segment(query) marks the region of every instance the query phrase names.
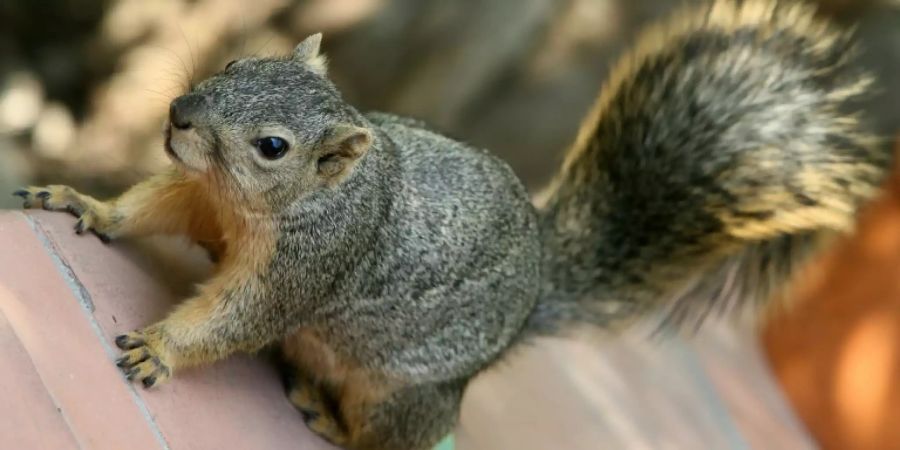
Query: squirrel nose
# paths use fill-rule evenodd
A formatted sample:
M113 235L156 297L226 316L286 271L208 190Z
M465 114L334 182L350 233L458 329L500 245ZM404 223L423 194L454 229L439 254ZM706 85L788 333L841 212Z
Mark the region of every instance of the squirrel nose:
M201 112L205 102L202 96L195 94L188 94L179 97L173 100L170 105L169 116L171 124L177 129L184 130L191 128L197 116Z

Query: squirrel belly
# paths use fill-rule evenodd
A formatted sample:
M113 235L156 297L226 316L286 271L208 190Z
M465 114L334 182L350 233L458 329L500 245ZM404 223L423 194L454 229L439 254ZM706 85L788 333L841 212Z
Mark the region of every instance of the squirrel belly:
M865 132L853 109L854 100L865 93L872 80L854 63L855 50L848 35L815 18L812 9L800 4L759 0L746 2L718 1L697 11L688 11L645 33L634 51L620 60L580 132L540 211L545 282L540 300L528 323L529 334L562 333L581 323L610 327L662 309L667 323L698 321L715 308L760 304L778 291L831 233L850 230L858 208L877 191L890 163L890 153Z

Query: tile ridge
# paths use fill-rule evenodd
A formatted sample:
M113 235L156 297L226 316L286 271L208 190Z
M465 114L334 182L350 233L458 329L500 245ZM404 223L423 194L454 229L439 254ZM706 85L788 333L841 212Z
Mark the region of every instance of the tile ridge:
M100 342L110 364L119 355L107 339L94 314L95 309L90 294L78 278L68 261L62 256L57 244L46 231L38 220L29 214L21 212L15 212L21 215L32 230L56 267L59 273L81 306L92 331ZM147 424L162 450L172 450L160 428L143 399L131 383L127 383L127 389L139 412Z

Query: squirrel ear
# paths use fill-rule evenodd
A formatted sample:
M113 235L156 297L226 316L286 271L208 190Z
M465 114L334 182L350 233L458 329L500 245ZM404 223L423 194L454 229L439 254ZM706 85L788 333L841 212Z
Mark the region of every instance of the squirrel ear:
M305 63L314 72L323 76L327 73L327 62L325 56L319 53L322 39L322 33L316 33L306 38L296 46L293 52L292 58L298 61Z
M368 151L373 141L373 134L369 129L348 124L340 124L331 129L330 134L324 144L324 149L318 159L318 171L323 177L332 178L349 172L358 159Z

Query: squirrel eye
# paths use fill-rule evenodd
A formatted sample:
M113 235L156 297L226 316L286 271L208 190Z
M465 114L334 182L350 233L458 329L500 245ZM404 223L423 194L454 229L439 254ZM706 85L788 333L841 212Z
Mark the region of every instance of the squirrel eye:
M288 150L288 144L284 139L277 137L265 137L258 139L254 144L263 156L268 159L273 160L281 158Z
M238 60L232 60L226 64L225 69L226 70L227 70L234 65L237 61Z

